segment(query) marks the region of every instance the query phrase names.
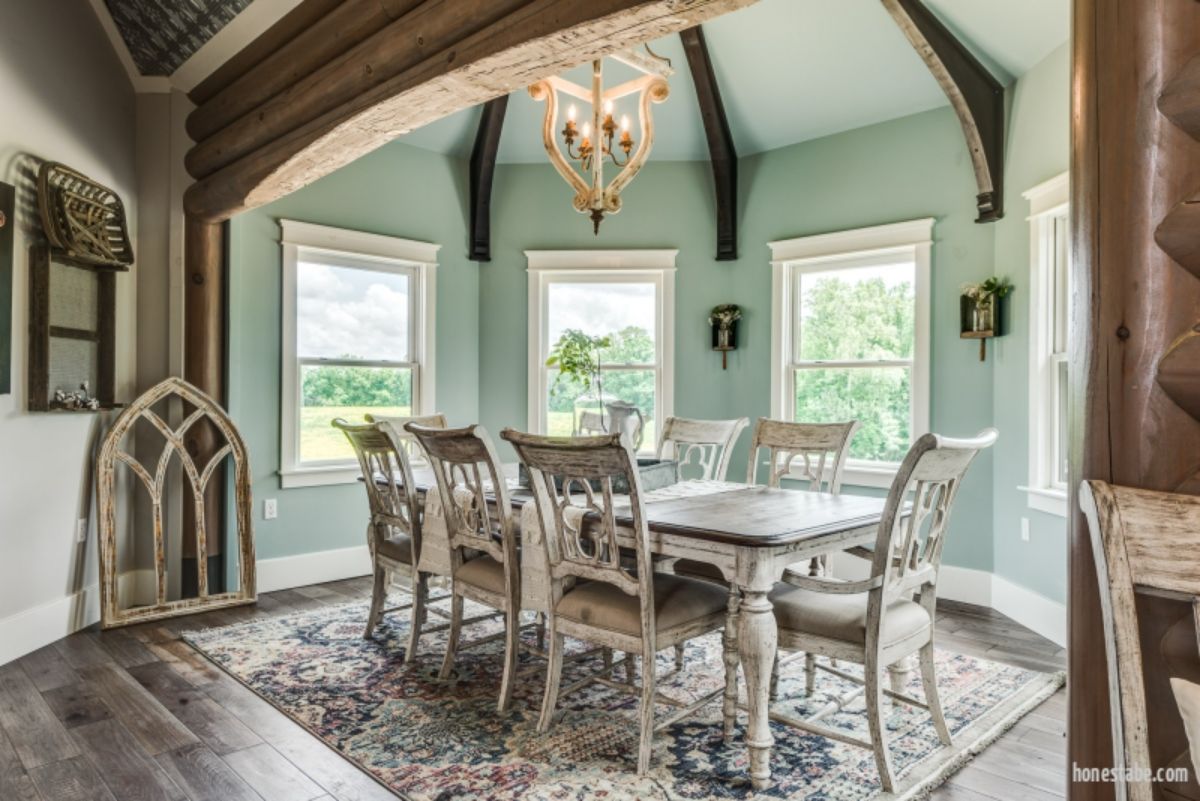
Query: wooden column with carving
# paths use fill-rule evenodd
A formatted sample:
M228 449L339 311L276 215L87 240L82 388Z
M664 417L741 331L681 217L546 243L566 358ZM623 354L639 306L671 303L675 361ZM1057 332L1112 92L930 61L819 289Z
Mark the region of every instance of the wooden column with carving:
M225 247L224 224L203 222L189 216L185 225L185 339L184 378L224 406L227 402L225 390L226 359L225 338ZM210 592L224 592L223 546L225 485L223 468L218 468L208 486L204 501L207 526L208 579ZM197 464L205 466L221 440L208 421L199 421L185 435L185 447ZM185 598L196 594L198 573L194 539L185 535L183 539L181 587ZM190 498L184 497L184 532L194 531L196 522ZM185 493L190 492L185 481Z
M1195 0L1074 0L1072 132L1072 238L1073 269L1071 487L1093 477L1128 486L1200 494L1200 226L1195 218L1200 207L1200 3ZM1097 582L1085 521L1075 509L1069 532L1069 764L1085 767L1113 765ZM1160 598L1138 598L1150 726L1151 761L1156 768L1186 757L1187 745L1166 676L1200 677L1189 607ZM1072 801L1113 799L1111 783L1072 783L1069 790ZM1155 798L1200 798L1194 779L1185 786L1156 786Z

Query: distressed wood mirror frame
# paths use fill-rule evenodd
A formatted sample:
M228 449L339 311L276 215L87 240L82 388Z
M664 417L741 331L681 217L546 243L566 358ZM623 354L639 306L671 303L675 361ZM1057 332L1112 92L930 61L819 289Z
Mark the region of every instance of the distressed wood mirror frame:
M251 518L251 483L246 446L232 421L213 399L182 379L173 376L146 392L121 413L103 440L97 462L98 497L100 512L100 568L101 624L104 629L256 602L255 556ZM155 600L151 605L120 608L118 582L116 471L119 462L126 464L149 494L153 505ZM163 513L169 464L176 454L185 473L185 487L191 491L194 509L192 520L198 573L198 594L193 597L167 601L167 567ZM227 456L233 463L240 580L236 591L209 594L205 501L206 489L213 477L222 475ZM125 448L125 439L138 421L144 419L163 435L165 441L153 474ZM211 425L226 441L203 465L197 465L184 442L193 427ZM187 415L174 429L153 410L156 403L173 398L182 399Z

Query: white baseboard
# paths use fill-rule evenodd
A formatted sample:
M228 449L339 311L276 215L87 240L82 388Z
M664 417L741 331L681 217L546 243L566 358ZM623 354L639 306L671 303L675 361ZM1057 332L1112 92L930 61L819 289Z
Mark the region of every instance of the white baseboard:
M5 664L99 621L99 584L92 584L70 595L20 612L0 620L0 665ZM371 572L368 546L362 546L270 559L259 560L257 564L257 592L266 592L366 575ZM122 574L118 591L124 605L131 599L152 599L155 585L154 570L137 570Z
M368 575L372 572L369 548L365 545L303 554L292 556L257 560L257 591L261 593Z
M1064 648L1067 641L1065 604L1054 601L998 575L980 570L949 565L942 565L938 582L938 597L993 609ZM834 554L831 565L833 575L851 580L865 578L868 570L866 561L843 554Z
M994 609L1033 631L1063 647L1067 645L1067 610L1064 603L1051 600L1036 592L1016 584L1001 576L992 575L992 605Z

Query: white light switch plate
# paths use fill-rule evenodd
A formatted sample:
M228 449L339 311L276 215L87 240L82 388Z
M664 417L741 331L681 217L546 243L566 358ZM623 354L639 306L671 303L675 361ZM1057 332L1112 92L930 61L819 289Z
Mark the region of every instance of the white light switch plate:
M264 500L263 509L263 518L266 520L276 519L278 515L277 499L271 498Z
M1029 519L1023 517L1021 520L1021 540L1025 542L1030 542L1030 528Z

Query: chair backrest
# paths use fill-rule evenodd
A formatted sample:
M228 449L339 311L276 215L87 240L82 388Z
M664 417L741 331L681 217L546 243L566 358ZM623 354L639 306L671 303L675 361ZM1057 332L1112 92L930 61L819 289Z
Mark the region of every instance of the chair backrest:
M991 427L971 438L957 439L926 433L912 445L901 464L889 490L875 545L871 576L879 586L870 592L868 620L876 622L875 637L882 619L882 611L895 598L919 591L924 606L931 611L936 591L936 582L951 509L967 470L978 453L996 442L999 433Z
M438 413L411 416L377 415L367 413L363 416L368 423L382 423L389 426L396 440L406 452L410 460L424 461L424 454L412 434L404 428L410 422L427 427L444 429L448 427L448 421L444 414Z
M434 428L410 422L405 427L421 446L435 475L443 514L447 522L446 533L452 569L456 569L464 559L463 550L480 551L503 563L511 574L510 593L517 585L516 536L512 506L505 479L491 439L486 430L480 425L451 429ZM487 502L490 494L494 499L494 505Z
M681 478L684 467L693 463L693 459L702 472L700 479L722 481L726 479L733 446L742 431L749 423L747 418L728 420L701 420L676 417L668 417L664 424L656 452L656 458L669 458L678 461L677 477Z
M371 514L373 547L396 531L412 537L413 565L417 564L421 542L419 502L407 453L391 426L381 422L357 424L338 418L331 422L333 426L343 432L351 444L362 470Z
M620 434L592 437L546 437L505 429L500 436L511 443L527 468L542 527L553 600L561 598L562 582L569 577L605 582L640 598L643 637L654 638L653 619L652 569L639 474L627 436ZM630 489L628 497L636 562L636 573L622 563L614 505L613 479L624 476Z
M857 421L841 423L798 423L760 418L756 422L752 438L747 471L747 482L753 484L757 482L757 457L760 448L768 448L768 487L779 487L781 478L787 477L808 481L808 490L839 493L850 442L859 425ZM803 459L803 464L798 474L792 474L793 464L797 459Z
M1088 522L1098 576L1106 651L1115 765L1130 781L1117 784L1117 800L1150 801L1153 796L1150 775L1147 704L1134 588L1190 600L1200 624L1200 497L1113 486L1101 481L1084 481L1080 487L1079 502ZM1132 769L1145 773L1138 779Z

